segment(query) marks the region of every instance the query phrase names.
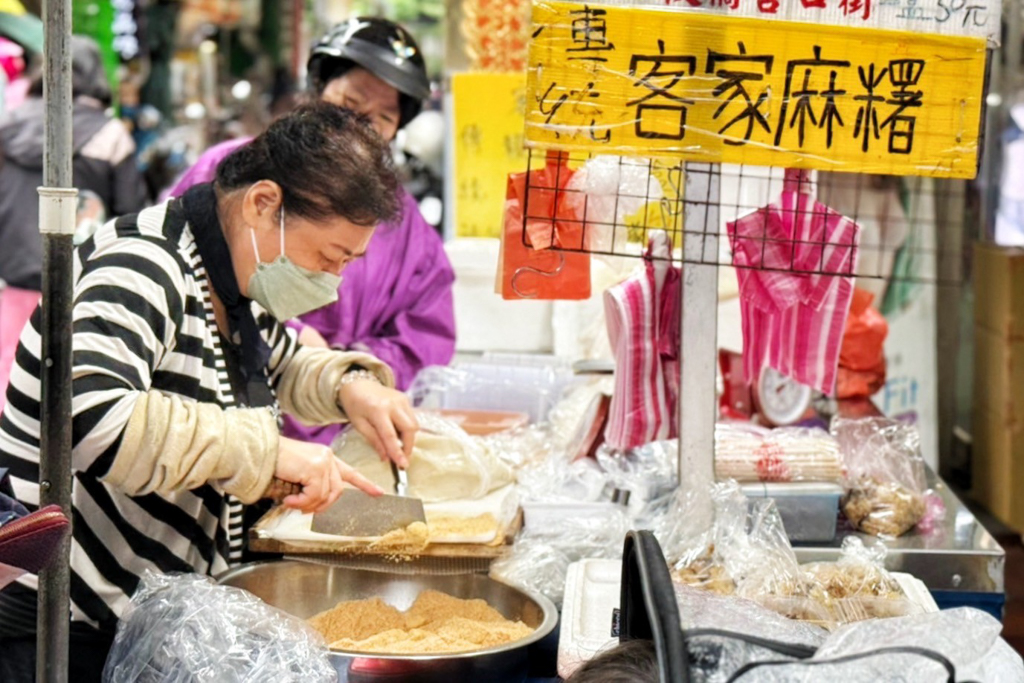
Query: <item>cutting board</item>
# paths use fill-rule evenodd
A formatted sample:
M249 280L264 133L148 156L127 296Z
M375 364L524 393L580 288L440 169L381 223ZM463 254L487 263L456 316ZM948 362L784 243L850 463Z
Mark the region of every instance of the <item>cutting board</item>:
M439 515L449 515L470 518L489 513L498 521L497 529L490 533L473 536L453 535L433 539L419 555L431 557L463 557L492 558L502 556L522 525L522 514L518 507L518 498L512 484L478 500L426 503L424 507L428 520ZM375 538L355 538L317 533L311 530L312 514L305 514L299 511L278 506L266 514L250 531L250 547L253 551L292 554L390 554L393 550L371 548Z

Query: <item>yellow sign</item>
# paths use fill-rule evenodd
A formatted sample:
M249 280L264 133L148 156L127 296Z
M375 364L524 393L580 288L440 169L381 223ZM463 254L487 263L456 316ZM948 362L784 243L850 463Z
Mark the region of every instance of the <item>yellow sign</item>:
M644 9L559 2L534 3L525 135L530 146L623 154L673 154L694 161L887 174L969 178L975 176L987 46L983 38L955 37L740 18L659 8Z
M452 81L454 108L455 234L461 237L499 237L502 229L506 179L509 173L526 171L527 155L524 146L525 76L521 73L474 73L455 74Z

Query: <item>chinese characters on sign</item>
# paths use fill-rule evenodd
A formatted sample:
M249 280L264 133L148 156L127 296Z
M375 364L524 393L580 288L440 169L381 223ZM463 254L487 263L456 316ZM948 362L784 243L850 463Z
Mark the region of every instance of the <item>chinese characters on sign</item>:
M778 19L828 25L895 30L955 36L984 37L996 46L1000 39L1001 0L659 0L647 0L633 5L672 6L684 9L737 17Z
M527 154L524 147L525 80L522 74L490 73L465 73L455 75L452 80L454 147L454 226L456 235L462 237L498 237L501 233L507 174L527 170ZM480 97L481 92L487 93L487 97Z
M680 155L689 160L896 174L974 177L986 50L985 40L762 21L699 13L567 3L536 4L534 8L534 37L531 45L526 120L526 141L533 146L626 153L637 152ZM800 0L809 4L827 0Z

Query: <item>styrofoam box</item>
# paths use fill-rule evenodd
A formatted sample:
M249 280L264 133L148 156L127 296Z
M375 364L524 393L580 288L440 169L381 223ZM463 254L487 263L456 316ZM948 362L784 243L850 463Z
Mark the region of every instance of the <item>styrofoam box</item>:
M614 646L618 640L611 635L613 614L620 602L621 560L581 560L570 565L567 575L561 619L557 664L558 675L564 679L569 678L580 666L604 650Z
M560 677L568 678L584 663L603 651L616 645L618 639L611 635L613 613L620 603L621 561L608 559L589 559L574 563L568 568L562 612L561 627L558 648L557 670ZM892 577L901 587L908 598L928 613L940 611L938 606L925 585L914 576L903 573L891 573Z
M445 250L456 275L453 291L456 326L457 350L461 352L477 352L497 350L513 352L549 352L553 349L552 306L551 301L505 301L495 291L495 278L500 246L499 240L491 238L456 238L445 243Z
M802 542L830 542L835 537L839 503L843 490L838 484L798 482L794 483L757 483L745 484L740 488L748 498L770 498L774 500L781 516L787 535L791 541Z

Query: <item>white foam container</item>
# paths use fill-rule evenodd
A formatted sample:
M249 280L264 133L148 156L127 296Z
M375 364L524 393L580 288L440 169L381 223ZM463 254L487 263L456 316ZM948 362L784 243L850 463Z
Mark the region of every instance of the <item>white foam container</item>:
M590 559L573 563L568 570L563 604L558 648L557 669L559 676L564 679L568 678L581 666L603 650L615 646L619 640L612 636L612 621L615 609L620 605L621 561L608 559Z

